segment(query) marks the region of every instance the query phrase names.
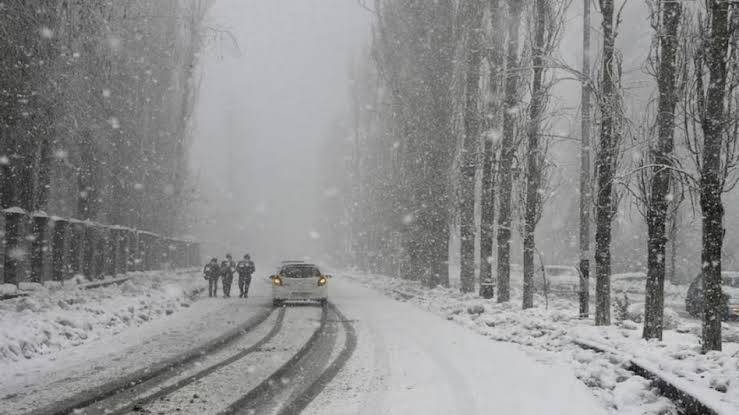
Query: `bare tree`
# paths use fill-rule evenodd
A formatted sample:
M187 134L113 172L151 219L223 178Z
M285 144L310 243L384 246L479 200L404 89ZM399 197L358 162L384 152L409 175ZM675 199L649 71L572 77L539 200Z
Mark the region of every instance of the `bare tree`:
M580 192L579 217L580 225L579 239L580 261L579 268L580 276L579 297L580 301L579 314L581 318L587 318L589 314L590 239L590 214L592 199L590 174L591 166L591 104L590 65L590 54L591 50L590 43L590 4L591 0L583 0L583 41L581 87L581 147Z
M466 95L464 119L464 126L460 188L461 266L461 292L474 292L475 252L475 177L480 156L480 134L483 126L482 113L480 108L481 100L480 83L483 40L484 35L483 26L484 9L482 0L469 0L462 7L468 32L466 71Z
M700 176L700 204L703 215L703 239L701 256L703 279L704 305L702 340L702 350L721 350L721 322L724 304L721 286L721 258L724 233L723 222L724 207L721 198L724 187L726 163L722 163L722 148L727 142L724 135L726 131L724 117L726 113L725 103L727 80L727 57L729 49L729 2L724 0L708 0L708 11L710 22L710 30L705 47L706 51L705 62L709 72L702 123L703 137L703 146Z
M614 8L614 0L600 0L602 19L603 47L602 56L601 81L600 114L601 121L600 130L600 145L598 150L596 166L596 175L597 179L595 252L596 272L596 304L595 325L610 325L610 287L611 257L610 248L612 236L611 230L614 207L613 198L613 183L615 174L617 155L617 136L615 114L614 50L615 46Z
M508 0L509 12L507 24L508 39L506 49L506 75L504 91L504 108L500 163L499 169L500 175L500 196L497 234L498 254L497 261L498 295L497 302L507 302L510 298L510 251L512 216L511 204L512 200L513 164L516 150L515 139L515 121L518 102L518 77L517 70L518 63L519 33L522 5L519 0Z
M495 212L495 192L497 175L496 154L498 146L494 139L500 135L498 131L501 126L501 104L502 76L505 65L503 48L504 50L505 33L498 29L504 25L505 17L505 11L503 0L490 0L489 5L490 24L489 45L487 49L487 59L489 74L487 86L486 123L486 130L483 135L482 156L481 222L480 239L481 258L480 265L480 280L492 283L492 263L495 232L494 226ZM485 292L481 291L481 295L491 298L494 293L491 288Z
M661 20L656 26L659 42L657 78L659 94L657 120L658 135L656 146L650 146L652 154L650 159L653 163L646 219L648 228L646 294L643 339L662 338L663 320L666 243L666 224L670 199L668 195L672 174L674 139L678 57L678 31L681 18L681 6L680 2L660 0L658 4L661 11Z

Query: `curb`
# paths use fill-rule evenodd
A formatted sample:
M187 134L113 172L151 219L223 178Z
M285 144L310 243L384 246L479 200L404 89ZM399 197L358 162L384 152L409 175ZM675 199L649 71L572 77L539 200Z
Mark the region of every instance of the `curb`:
M579 340L573 339L572 342L579 347L602 353L606 353L624 357L628 364L627 370L652 381L659 390L661 394L669 399L680 408L680 413L687 415L731 415L735 413L733 408L721 401L719 396L710 396L719 393L712 390L697 387L688 382L664 372L654 365L641 359L636 359L607 346L588 340Z

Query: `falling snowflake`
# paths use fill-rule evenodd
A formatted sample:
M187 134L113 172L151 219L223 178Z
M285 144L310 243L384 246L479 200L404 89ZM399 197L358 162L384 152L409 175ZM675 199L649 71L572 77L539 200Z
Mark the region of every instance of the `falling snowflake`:
M0 165L9 165L10 161L8 157L6 155L2 155L1 157L0 155Z
M28 254L26 250L22 248L18 247L13 247L15 248L11 248L8 252L8 257L9 257L14 260L19 261L24 260L27 255Z
M120 50L121 42L120 38L112 36L109 36L107 40L109 47L115 51Z
M108 122L113 129L118 129L120 128L120 124L119 120L115 117L111 117L108 121Z
M402 221L403 224L408 225L412 223L415 219L415 218L413 214L407 214L403 216Z
M490 142L494 144L495 144L500 141L500 140L502 136L502 132L498 129L491 129L487 131L486 131L484 135L485 139Z
M135 183L134 185L134 189L139 191L144 189L144 184L140 183Z
M45 38L46 39L51 39L54 35L53 31L49 28L44 26L45 27L41 27L40 32L41 37Z
M102 92L102 96L105 98L110 98L111 94L111 91L108 89L103 89Z
M68 152L62 149L59 149L55 151L54 155L57 159L62 160L66 159L68 156Z
M310 231L309 234L310 238L315 240L320 239L320 234L318 232L314 231Z

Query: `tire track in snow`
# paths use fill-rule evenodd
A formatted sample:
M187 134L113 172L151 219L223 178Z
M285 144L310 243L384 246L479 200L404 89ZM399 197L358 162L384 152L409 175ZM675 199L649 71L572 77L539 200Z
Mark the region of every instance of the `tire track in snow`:
M204 355L227 346L267 320L274 310L265 308L263 311L249 319L242 325L210 341L203 345L190 350L172 358L163 361L153 367L145 368L128 375L111 381L58 402L52 403L43 408L32 411L28 414L39 415L64 415L80 413L80 408L85 408L126 391L139 384L161 377L162 382L175 374L174 368L190 363Z
M352 324L338 309L334 304L329 303L329 307L338 318L338 321L341 322L345 333L345 342L343 348L337 357L318 377L309 387L278 412L279 415L289 415L298 414L304 410L324 389L335 377L339 371L353 355L357 345L357 337L356 332Z

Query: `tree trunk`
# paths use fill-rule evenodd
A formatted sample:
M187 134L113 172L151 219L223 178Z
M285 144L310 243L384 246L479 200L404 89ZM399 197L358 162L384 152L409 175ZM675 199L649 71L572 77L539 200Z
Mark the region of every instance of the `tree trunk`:
M702 339L702 347L704 351L721 350L721 323L723 303L721 284L721 255L724 232L723 225L724 210L721 198L723 187L723 175L721 157L721 149L723 141L723 126L725 89L727 76L726 63L729 42L728 15L728 0L709 0L711 24L706 62L709 70L709 83L706 93L706 105L702 127L704 138L701 172L700 195L700 203L703 216L702 223L702 268L704 288L704 309Z
M476 0L467 6L468 15L465 20L469 25L469 48L467 62L464 123L463 148L460 181L460 196L461 264L460 275L462 292L473 292L475 284L474 277L476 256L475 247L475 174L478 166L479 156L479 141L482 124L482 120L480 108L480 75L483 33L482 28L482 3Z
M596 269L596 304L595 325L610 325L610 272L611 258L610 251L613 210L612 184L614 176L616 152L616 140L614 128L614 83L613 70L615 37L613 24L614 0L600 0L602 17L603 45L601 78L602 83L600 147L597 158L597 182L598 188L596 204L596 249L595 253Z
M645 312L643 332L643 339L662 339L666 245L666 224L669 202L667 197L670 187L673 148L674 144L674 114L676 103L676 81L677 35L681 14L681 6L679 2L662 0L662 26L659 34L660 42L658 77L659 98L657 119L658 127L658 142L653 151L654 166L652 170L650 199L647 209L648 245L648 263L645 296Z
M487 279L493 280L492 267L495 230L494 226L495 214L495 185L497 170L495 156L496 149L491 136L486 136L483 141L483 157L481 207L481 228L480 243L481 249L480 278L481 282ZM503 25L505 15L501 0L491 0L489 6L492 30L492 41L488 51L488 61L490 69L488 88L488 100L486 112L486 129L489 133L500 127L500 115L501 101L500 96L501 84L500 80L504 67L504 34L500 29ZM485 296L491 298L494 293L492 289L486 291Z
M508 39L506 65L505 94L503 122L503 135L501 143L500 172L500 194L498 226L497 232L498 254L497 272L498 276L498 302L507 302L510 298L510 251L511 229L511 200L513 173L512 168L515 152L515 142L514 138L517 98L517 75L520 19L522 6L520 0L509 0Z
M525 212L525 226L523 242L523 302L522 307L525 309L533 307L534 274L535 270L534 258L535 252L535 230L539 215L542 168L540 162L542 158L539 146L539 131L540 119L543 108L543 100L542 81L543 69L544 37L546 21L545 0L536 0L535 7L535 27L534 42L532 50L533 75L529 116L527 166L527 174Z
M490 140L484 140L483 145L483 169L482 182L481 205L481 225L480 246L481 250L480 273L480 283L486 280L492 281L492 264L494 229L495 201L496 164L495 155L495 150ZM493 291L489 290L487 296L493 296Z
M580 183L580 203L579 207L580 227L579 241L580 257L579 269L580 273L579 297L580 301L579 314L581 318L587 318L589 313L590 241L590 216L592 199L590 178L591 160L591 133L590 126L591 122L590 75L590 0L583 0L583 45L582 68L583 77L581 88L581 160Z

